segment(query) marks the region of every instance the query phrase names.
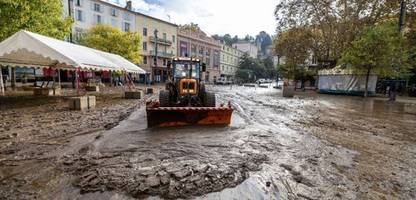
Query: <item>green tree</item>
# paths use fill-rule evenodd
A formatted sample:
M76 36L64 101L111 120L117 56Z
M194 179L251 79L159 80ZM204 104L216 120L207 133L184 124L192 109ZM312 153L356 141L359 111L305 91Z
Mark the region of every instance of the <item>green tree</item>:
M351 47L346 50L341 58L340 63L360 74L365 74L366 78L365 94L363 96L368 97L368 82L370 74L375 74L387 76L396 76L407 72L407 55L402 47L402 37L397 31L397 26L391 23L386 23L386 24L368 27L366 28L358 39L352 42Z
M255 81L256 78L275 78L277 74L276 68L273 65L273 60L270 58L262 59L264 60L251 58L247 53L245 53L240 60L239 67L239 68L236 73L236 76L240 79L244 81Z
M287 0L285 1L280 1L276 7L275 14L277 22L278 32L283 32L293 28L301 27L308 28L314 31L313 39L315 43L314 48L310 51L320 60L328 61L340 59L341 55L361 33L364 28L368 26L372 26L385 20L392 17L397 19L400 5L400 1L396 0L387 1L371 0ZM408 10L412 10L411 4L415 5L414 1L408 1Z
M23 29L29 31L52 37L59 39L63 39L70 34L73 21L70 17L64 18L63 15L63 6L60 0L0 0L0 42L17 32Z
M123 32L116 28L110 26L104 25L98 25L91 28L85 32L79 42L81 44L92 48L101 50L107 52L117 54L129 60L134 63L139 64L141 61L140 51L141 41L140 35L138 33L128 32Z
M296 80L303 74L306 69L305 62L310 55L310 51L309 50L313 42L311 38L312 33L310 29L304 28L293 28L281 33L275 38L274 42L274 46L275 54L285 57L285 64L278 66L278 70L280 75L287 79Z

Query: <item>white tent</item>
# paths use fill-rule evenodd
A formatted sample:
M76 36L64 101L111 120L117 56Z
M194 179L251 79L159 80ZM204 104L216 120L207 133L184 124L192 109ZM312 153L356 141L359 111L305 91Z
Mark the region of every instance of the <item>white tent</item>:
M146 72L139 67L118 55L108 53L82 46L51 38L23 30L16 33L7 39L0 43L0 64L6 65L17 66L49 67L61 69L72 69L74 70L79 67L82 69L101 70L126 71L126 72L143 74Z
M123 70L129 72L137 73L142 74L146 74L146 71L138 67L134 64L130 62L124 58L118 55L105 52L97 50L94 50L96 53L104 57L110 61L114 63L118 66L122 66Z

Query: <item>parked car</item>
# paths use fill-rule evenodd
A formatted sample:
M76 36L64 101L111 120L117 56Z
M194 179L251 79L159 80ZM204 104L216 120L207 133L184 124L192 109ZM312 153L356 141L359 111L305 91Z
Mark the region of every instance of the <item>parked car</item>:
M258 84L261 84L266 83L266 80L264 79L259 79L255 82Z
M232 81L230 80L228 80L224 77L219 77L218 79L217 77L216 84L221 85L227 85L232 84Z

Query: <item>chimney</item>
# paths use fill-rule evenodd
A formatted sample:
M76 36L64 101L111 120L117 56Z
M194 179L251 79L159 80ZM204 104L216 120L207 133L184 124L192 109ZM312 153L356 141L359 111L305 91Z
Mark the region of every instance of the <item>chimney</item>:
M126 3L126 7L125 8L129 10L132 10L132 1L131 0L127 0Z

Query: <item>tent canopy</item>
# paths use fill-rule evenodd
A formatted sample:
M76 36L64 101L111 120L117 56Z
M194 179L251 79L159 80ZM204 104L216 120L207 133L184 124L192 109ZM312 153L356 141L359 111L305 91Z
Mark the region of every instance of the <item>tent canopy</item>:
M145 74L144 70L122 57L118 55L105 52L83 46L70 43L37 34L27 31L21 30L0 43L0 63L14 65L32 66L39 67L46 66L67 69L74 69L78 67L84 69L101 70L124 71L131 73L136 73Z

